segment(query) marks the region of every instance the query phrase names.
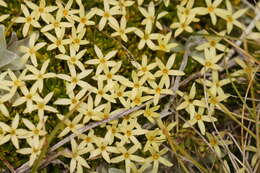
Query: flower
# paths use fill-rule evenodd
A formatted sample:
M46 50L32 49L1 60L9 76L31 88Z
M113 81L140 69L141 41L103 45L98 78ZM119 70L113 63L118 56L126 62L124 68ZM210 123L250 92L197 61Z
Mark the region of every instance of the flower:
M8 14L4 14L6 15L1 15L0 18L0 22L4 21L6 19L11 15ZM1 0L0 1L0 6L7 7L7 5L5 1Z
M23 31L22 32L24 37L26 37L28 33L30 26L32 25L33 27L40 28L41 26L38 22L33 13L30 13L28 9L25 5L21 4L21 8L23 13L25 17L18 17L14 19L14 22L17 23L25 23L23 29Z
M93 9L92 9L88 12L86 12L84 6L82 5L80 5L79 13L79 17L74 15L73 16L72 18L76 21L80 23L79 24L77 28L77 31L78 33L83 31L85 26L94 25L95 25L95 22L90 20L95 14L95 10Z
M176 37L180 35L183 31L186 31L191 33L194 30L189 26L190 24L193 20L194 19L192 15L192 17L187 17L183 15L179 14L179 12L177 12L179 20L179 22L172 23L170 26L172 29L178 28L177 29L174 34L174 37Z
M203 107L206 108L206 105L204 101L195 99L194 101L194 99L196 95L196 85L194 82L190 90L189 94L183 93L179 91L176 92L185 100L181 103L181 104L177 106L176 110L179 110L186 109L186 110L191 116L192 119L195 113L195 106Z
M126 14L126 7L128 7L132 6L135 2L130 0L109 0L109 4L116 6L120 11L123 16L127 15Z
M62 73L63 74L58 74L57 77L61 79L65 80L69 82L67 86L67 92L70 92L74 90L74 89L77 85L85 89L92 90L93 87L91 85L84 81L82 80L85 78L92 72L92 69L85 69L81 72L78 75L75 68L72 64L68 64L71 75L72 76L67 75Z
M158 38L158 46L156 46L156 50L167 52L170 52L172 48L174 48L179 44L175 43L169 43L170 40L172 35L172 32L170 32L165 35L160 35Z
M24 148L17 150L18 153L26 155L30 154L29 165L30 166L32 166L37 157L38 156L40 155L42 148L45 142L45 138L43 138L40 140L36 138L26 138L27 142L30 146L30 148Z
M65 32L65 28L61 28L60 30L55 30L56 37L55 37L51 34L47 32L48 33L44 33L44 35L53 43L51 44L47 47L47 50L52 50L58 48L61 53L65 53L66 51L65 47L63 46L71 43L70 39L63 39Z
M213 72L212 70L212 81L201 79L195 80L198 82L208 87L210 87L210 92L215 95L216 95L216 93L219 95L223 95L224 93L223 89L221 88L224 86L230 83L231 83L232 80L235 80L233 79L227 79L219 80L219 72L214 70Z
M210 49L216 49L221 51L226 52L229 50L226 46L220 43L219 42L223 39L220 37L216 36L212 36L208 35L210 36L205 36L205 37L207 41L206 43L203 43L197 46L196 49L199 50L203 50L207 48ZM225 36L226 32L227 31L222 31L218 33L218 35L223 36ZM208 32L206 31L204 32L203 30L203 34L208 34Z
M156 62L157 66L161 69L155 73L154 76L157 77L161 77L162 75L161 81L162 81L164 85L165 83L166 88L169 88L170 84L170 80L169 75L174 75L181 76L185 74L184 72L177 70L173 70L171 69L173 65L175 60L176 54L172 54L169 58L165 66L159 58L156 58Z
M109 25L117 32L112 33L111 36L113 37L120 36L123 41L127 42L128 40L127 36L126 34L135 30L135 28L133 27L126 28L126 26L127 22L125 16L122 16L120 22L120 26L116 20L116 23L114 24L109 23Z
M68 28L73 26L73 24L69 22L64 22L60 20L62 20L62 16L59 16L57 12L56 17L55 19L52 15L50 15L47 17L48 23L48 24L41 29L41 32L44 32L42 33L53 30L54 29L56 33L58 33L62 32L61 29L61 28L63 29Z
M57 55L56 57L57 59L66 60L69 67L70 65L77 66L79 68L80 68L81 71L85 71L85 68L83 64L83 63L79 60L83 57L87 50L85 49L82 50L78 52L71 46L70 47L70 55L62 54Z
M115 66L116 64L116 62L114 61L109 61L109 59L110 59L116 55L117 51L111 51L109 52L104 56L102 52L99 47L95 45L94 48L96 54L98 58L99 59L95 59L89 60L85 63L88 64L98 64L96 71L96 75L100 74L105 68Z
M223 54L216 55L216 50L214 49L206 49L208 48L204 49L204 57L205 57L204 59L200 57L194 56L191 57L194 59L204 66L201 70L202 75L203 74L209 70L209 69L214 70L220 70L223 68L216 63L222 58Z
M46 104L51 100L51 99L54 93L52 92L48 93L44 98L42 98L38 95L35 97L36 105L33 105L32 111L37 110L40 121L44 120L44 111L50 111L48 112L58 113L58 111L53 107ZM29 110L27 107L24 111L24 113L28 113L29 111Z
M74 14L78 13L78 10L74 9L71 9L72 4L73 6L73 1L75 0L68 0L67 3L67 5L66 3L64 7L64 3L61 1L56 1L56 3L58 7L57 16L59 16L63 18L66 18L70 23L74 23L72 16Z
M125 165L126 173L130 173L131 167L132 160L133 161L137 161L135 162L141 163L139 162L144 163L145 161L145 159L139 156L133 154L138 150L139 146L137 145L133 145L132 147L127 150L124 146L117 146L117 151L118 149L117 153L121 153L121 155L113 158L111 159L111 163L117 163L123 161L125 161Z
M198 7L199 13L205 15L205 14L209 14L211 19L212 24L215 25L216 25L217 21L217 19L216 15L219 16L223 15L223 9L217 8L220 4L221 4L222 0L213 0L213 3L212 0L205 0L206 2L206 7Z
M225 20L226 20L227 24L227 32L228 34L232 31L233 27L233 25L235 25L240 28L242 29L246 29L245 28L244 24L240 23L237 19L243 15L247 10L248 9L241 9L237 11L234 13L233 14L232 6L229 0L226 0L226 4L227 10L223 11L224 12L219 13L219 16Z
M152 173L157 173L158 171L159 163L165 164L164 165L169 167L173 166L173 164L164 158L160 156L165 154L169 151L168 150L167 148L162 149L161 151L157 151L151 148L149 150L151 154L151 156L147 158L146 157L146 162L151 163L149 162L153 162L153 166Z
M116 25L117 21L113 16L113 15L117 15L121 13L120 12L117 6L110 8L109 5L108 1L103 1L104 7L104 11L100 9L96 9L96 14L102 17L99 22L98 29L102 31L105 26L108 20L112 25Z
M42 66L40 70L39 70L35 67L31 65L26 65L26 67L29 71L33 73L34 74L30 74L23 77L23 80L35 80L35 81L32 87L35 88L39 89L40 92L42 92L43 88L43 83L44 79L52 78L56 77L56 74L54 73L46 73L47 69L49 65L50 59L49 59L45 61Z
M35 46L35 43L38 38L38 34L34 33L30 36L29 45L28 47L22 46L20 48L21 52L26 53L21 57L24 62L27 62L28 58L30 57L32 63L36 68L38 65L37 60L37 56L36 56L38 52L37 51L42 48L46 45L46 42L37 43Z
M31 131L27 132L29 137L37 138L38 141L40 136L44 136L48 133L47 132L45 129L45 123L47 119L47 117L43 120L45 121L39 121L36 127L32 122L27 119L23 118L22 120L24 124L24 125Z
M164 87L164 82L162 79L158 85L157 83L153 81L149 81L149 85L153 88L151 89L150 89L146 92L155 96L153 96L153 101L154 105L157 105L159 101L160 97L162 94L171 95L173 94L173 91L170 89L165 88L167 89L162 88Z
M4 0L0 0L0 6L7 7L7 5L5 1Z
M154 33L150 33L152 32L152 28L146 27L145 26L145 30L143 33L143 31L139 29L135 29L135 31L134 31L137 36L141 38L141 39L138 45L138 49L144 49L142 48L146 45L145 44L152 50L155 50L156 47L155 44L151 41L154 40L158 39L158 34Z
M92 158L100 154L101 154L103 158L104 158L106 162L110 163L110 160L109 153L115 151L116 149L115 147L109 146L108 145L108 140L107 142L104 138L100 138L94 141L94 142L97 147L97 148L93 150L90 152L90 156L88 157Z
M28 136L28 134L26 130L22 129L17 129L19 124L19 114L16 114L10 126L2 122L0 122L0 126L4 132L5 133L9 133L4 137L6 138L5 141L6 142L10 140L11 140L14 146L18 149L19 149L19 140L17 139L22 138L27 138Z
M146 55L142 55L142 60L141 64L140 64L136 62L135 65L135 66L138 70L137 74L138 76L142 76L142 78L145 78L141 80L154 79L156 78L154 76L150 71L154 69L157 65L156 63L152 63L148 64L147 60L147 56Z
M148 10L145 9L141 7L138 7L139 10L145 18L146 19L143 19L141 24L144 25L150 29L148 30L152 29L154 22L155 24L155 25L158 29L162 30L163 28L159 21L158 20L168 14L168 12L167 11L163 11L156 15L158 16L156 17L155 10L155 6L153 2L150 2L148 6ZM156 22L155 20L156 19Z
M75 139L72 138L71 141L71 147L72 151L65 151L62 153L64 157L71 158L70 165L70 173L73 173L76 168L78 173L83 173L83 169L82 166L83 166L87 168L91 168L90 167L86 161L81 155L83 155L90 152L93 148L88 146L87 148L85 142L82 142L79 144L76 143Z
M12 106L14 106L15 107L20 105L26 102L26 106L28 110L29 113L31 113L33 108L33 102L37 96L37 87L33 86L35 87L31 87L29 92L28 87L24 87L21 91L23 95L23 96L20 97L15 100Z
M206 130L205 128L204 121L207 122L213 122L218 120L210 115L203 115L205 108L199 107L198 112L195 112L195 113L194 117L190 120L186 121L183 126L183 128L185 128L193 126L194 124L198 123L199 128L202 135L205 135Z
M102 113L101 112L105 107L107 105L103 104L96 107L94 107L94 104L93 99L91 95L89 95L88 98L87 103L83 102L81 105L81 106L78 111L83 115L83 124L85 124L89 122L91 120L99 120L101 116Z
M56 10L57 8L57 6L46 6L46 1L44 0L40 0L39 6L34 3L30 1L25 1L25 3L29 8L33 10L32 14L34 14L32 15L36 17L35 18L37 21L40 17L47 23L49 22L48 19L50 17L50 13Z
M99 103L100 103L102 98L103 98L110 102L115 103L116 103L116 100L111 96L113 95L108 95L107 92L110 91L110 87L107 85L104 86L104 85L103 81L99 80L97 81L98 83L98 88L94 88L93 91L95 93L96 93L95 101L94 102L96 107Z
M57 114L58 118L62 121L63 121L66 126L62 131L62 132L59 133L58 137L60 138L66 135L70 132L72 132L77 135L79 134L78 129L84 126L82 125L84 124L79 123L82 119L83 115L81 114L77 115L72 121L60 114Z
M80 101L85 95L87 91L86 89L83 89L81 90L75 95L76 94L72 91L74 90L69 90L69 92L67 92L67 93L69 97L70 98L60 98L56 100L53 104L62 105L69 105L69 110L71 110L75 108L75 106L77 106L80 102Z

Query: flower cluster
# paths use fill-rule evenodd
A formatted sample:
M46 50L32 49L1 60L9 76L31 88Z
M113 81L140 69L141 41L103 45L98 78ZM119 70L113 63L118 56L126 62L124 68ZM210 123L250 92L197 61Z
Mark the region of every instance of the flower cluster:
M223 79L225 57L230 47L221 39L227 34L231 34L236 29L245 29L245 25L237 20L246 13L247 9L235 10L229 0L206 0L200 5L193 0L184 0L180 2L172 2L168 0L147 2L142 0L106 0L87 3L81 0L55 1L40 0L38 4L27 0L20 4L21 15L8 22L5 20L11 15L0 12L0 22L10 26L14 25L18 27L20 37L28 38L28 44L17 47L20 52L19 64L23 65L22 70L1 69L0 80L0 116L0 145L4 146L11 142L19 154L29 155L28 164L30 168L40 154L47 136L58 122L63 122L63 127L57 136L56 143L70 135L74 136L61 155L68 159L70 173L97 169L88 160L102 159L109 164L117 165L124 164L125 172L143 172L149 170L153 173L159 172L159 167L173 167L172 157L165 146L169 139L164 130L157 125L165 123L161 111L165 107L170 106L172 110L181 113L186 118L185 122L178 122L172 118L168 120L166 130L172 134L180 128L194 128L198 125L199 133L207 139L215 151L217 157L222 158L223 154L220 146L232 144L227 140L222 141L225 135L218 138L210 133L212 124L217 123L218 119L218 113L222 111L224 102L230 97L230 93L223 87L234 82L234 78L245 74L249 76L256 72L258 68L251 68L240 58L235 59L236 63L243 68ZM185 41L183 37L197 31L196 26L205 16L209 16L213 28L220 22L226 23L226 28L221 28L217 35L211 36L211 30L198 32L200 44L187 50L182 46ZM191 73L182 68L183 51L193 51L187 60L196 66L201 77L193 81L188 89L180 87L175 90L173 86L178 78L188 77ZM111 120L100 126L82 133L80 129L92 124L107 120ZM130 110L139 106L143 106L120 119L113 119L114 115L126 110ZM177 106L161 101L162 96L169 100L178 99ZM0 38L0 50L6 47L5 38ZM8 4L0 0L0 8L8 8ZM71 117L66 116L68 112L72 112ZM3 37L10 35L3 32Z

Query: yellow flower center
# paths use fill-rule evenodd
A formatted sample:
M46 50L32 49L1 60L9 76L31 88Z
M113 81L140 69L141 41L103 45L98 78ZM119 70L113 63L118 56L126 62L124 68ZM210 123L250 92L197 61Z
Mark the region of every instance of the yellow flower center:
M61 40L57 40L56 43L57 46L59 46L63 43L62 42Z
M55 27L56 28L60 27L60 22L56 21L53 23L54 28Z
M197 114L195 117L196 120L201 120L202 119L202 115L201 114Z
M29 94L26 95L26 98L30 100L32 99L33 95L29 93Z
M63 10L63 15L66 16L69 14L69 11L66 9Z
M113 75L110 73L109 73L106 75L108 79L112 79Z
M205 64L206 67L211 67L212 65L213 64L209 61L206 61Z
M210 43L211 46L214 47L216 46L216 41L215 40L211 40Z
M72 81L71 79L72 83L74 83L74 84L78 82L78 78L76 77L72 77Z
M106 146L102 145L100 148L101 152L102 151L106 150Z
M124 156L127 160L130 156L130 155L127 151L125 154L124 152Z
M72 100L71 98L71 103L74 104L75 104L79 101L75 98L73 98Z
M77 38L76 37L73 41L74 44L79 44L80 42L81 41Z
M160 156L159 155L155 153L155 154L152 155L153 160L158 160Z
M161 88L158 87L155 89L156 93L160 94L161 92Z
M41 13L44 13L44 8L41 7L37 10Z
M31 20L33 20L31 16L27 16L29 17L26 17L26 22L29 23L33 21Z
M132 133L129 129L128 131L127 129L126 134L128 137L132 136Z
M109 12L105 12L104 15L105 18L109 18L110 17L110 13Z
M102 90L98 90L98 94L100 95L104 95L104 91Z
M88 20L86 17L82 17L80 20L80 23L86 24Z
M44 103L39 103L37 104L38 108L39 109L44 109L45 105Z
M169 70L166 68L165 67L162 71L162 73L167 74L168 76Z
M212 6L208 6L207 11L208 9L209 14L210 13L214 11L214 7Z
M226 19L227 22L232 23L234 20L232 16L228 15Z
M75 57L71 57L70 62L73 64L75 64L77 60L77 58Z
M104 58L100 58L100 62L101 64L105 64L106 63L106 59Z

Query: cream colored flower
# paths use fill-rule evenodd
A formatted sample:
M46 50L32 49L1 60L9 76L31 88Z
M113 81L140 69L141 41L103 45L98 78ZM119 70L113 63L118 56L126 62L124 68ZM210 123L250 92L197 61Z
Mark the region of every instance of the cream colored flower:
M43 83L44 79L52 78L56 77L56 74L54 73L46 73L47 69L49 65L50 59L49 59L45 61L42 66L40 70L39 70L35 67L31 65L26 65L26 68L32 73L34 74L29 74L23 77L24 80L33 80L35 81L32 87L34 88L38 88L40 92L42 92L44 85Z
M204 49L204 58L199 57L195 56L191 57L200 63L202 66L203 64L203 68L201 69L201 73L203 74L209 70L220 70L223 68L216 63L222 58L223 54L220 54L216 55L216 50L214 49L206 49L208 48Z
M69 110L71 110L75 108L80 102L81 100L85 95L87 91L86 89L83 89L81 90L75 95L76 94L72 91L70 91L66 94L68 94L69 98L60 98L56 100L53 104L60 105L69 105Z
M23 96L20 97L16 99L12 106L14 106L15 107L20 105L26 102L26 106L28 110L29 113L31 113L33 108L33 101L35 101L35 97L37 96L37 88L36 86L32 86L30 89L30 91L26 88L28 87L24 87L21 91L23 95Z
M55 31L55 33L59 33L63 32L61 31L62 27L63 29L72 27L73 25L73 24L68 22L64 22L62 21L62 17L57 15L56 14L56 18L55 19L52 15L48 15L50 16L46 16L48 17L46 18L49 24L45 26L41 29L41 32L45 32L50 31L54 29Z
M158 172L159 164L160 163L164 164L165 166L170 167L174 165L169 161L162 157L162 155L166 154L169 151L167 150L169 149L165 148L160 151L157 151L151 148L149 149L151 150L149 150L151 154L151 156L147 158L146 159L146 160L148 163L153 162L153 166L152 173L156 173Z
M152 29L154 23L156 23L155 26L160 30L164 29L163 28L159 21L158 20L168 14L168 12L167 11L163 11L158 14L156 18L155 10L155 6L153 2L154 1L151 1L148 6L148 9L147 10L142 7L137 8L139 9L139 10L145 18L146 19L143 19L141 24L144 25L150 29L148 30ZM154 20L156 19L156 21Z
M96 14L102 17L99 22L98 28L100 29L98 30L103 30L103 29L105 26L107 22L109 22L113 25L116 25L117 20L114 17L114 15L119 15L120 13L120 12L117 6L110 8L109 6L109 2L107 1L103 1L104 9L105 10L97 9L96 10Z
M79 17L74 15L73 15L72 19L76 21L80 23L79 24L77 28L77 31L78 33L83 31L84 29L84 27L91 25L95 25L95 22L90 20L95 14L95 10L93 9L92 9L88 12L86 12L84 6L82 5L80 5L79 13Z
M140 163L144 163L145 161L145 159L139 156L133 154L138 150L139 146L135 145L134 144L131 148L127 149L125 147L121 146L117 146L117 148L118 152L116 152L121 154L122 155L112 158L111 161L113 163L117 163L123 161L125 161L125 165L126 173L130 173L131 167L132 160L133 161Z
M59 133L58 137L60 138L66 135L70 132L72 132L77 135L79 134L78 129L82 127L83 127L83 123L82 125L80 122L82 119L83 115L81 114L77 115L72 121L68 119L65 119L64 121L64 116L60 114L57 114L58 119L64 122L65 126L65 128Z
M120 23L119 25L117 21L115 24L109 23L109 25L117 32L112 33L111 36L113 37L120 36L123 41L127 42L128 40L128 38L126 34L130 32L132 32L136 29L133 27L126 28L127 21L126 20L125 16L122 16L120 22Z
M100 138L96 140L95 141L95 145L98 147L96 148L90 152L90 156L88 157L92 158L96 156L101 154L101 155L106 162L109 163L110 163L110 160L109 153L115 151L116 149L115 147L109 146L108 141L107 142L104 138Z
M95 45L94 48L96 54L98 58L96 59L92 59L87 61L86 64L98 64L96 71L96 75L100 74L105 68L115 66L116 64L116 62L114 61L109 61L109 59L110 59L116 55L117 53L117 51L116 50L108 52L105 56L103 54L99 47Z
M184 123L183 128L185 128L193 126L194 124L198 123L199 128L202 135L205 135L206 130L205 126L204 121L207 122L212 122L217 121L217 119L209 115L203 115L205 108L199 107L198 112L195 112L195 113L194 117L190 120Z
M16 148L17 149L19 149L19 139L23 138L27 138L28 136L28 134L26 130L22 129L18 129L19 121L19 114L16 114L16 115L12 121L12 122L10 126L2 122L0 122L0 126L5 133L9 133L6 136L5 142L9 141L10 140L11 140L13 144Z
M54 107L47 105L48 103L51 99L54 93L52 92L49 93L43 98L38 95L35 97L36 105L33 105L32 111L33 111L37 110L39 118L40 121L44 120L45 116L44 118L44 111L52 112L54 113L58 113L58 111ZM28 113L29 111L27 107L24 111L24 113Z
M83 155L90 152L90 151L94 149L91 147L86 147L86 143L84 142L82 142L79 144L76 143L75 139L72 138L71 141L71 149L73 150L68 152L66 151L63 152L63 156L68 157L66 158L71 158L70 165L70 173L73 173L75 169L77 169L77 173L83 173L83 170L82 166L87 168L91 168L90 167L86 161L81 155Z
M22 120L24 124L30 131L28 132L28 136L35 138L37 138L38 141L39 139L39 137L44 136L48 133L47 132L45 129L45 123L47 119L47 116L43 121L39 121L37 125L35 126L32 122L27 119L23 118Z
M146 45L145 44L152 50L155 50L156 47L152 40L154 40L158 39L158 34L154 33L150 33L152 32L152 28L150 27L145 27L145 31L143 33L143 31L139 29L135 29L135 31L134 31L137 36L140 37L141 41L140 39L138 46L138 49L144 49L142 48Z
M164 88L164 84L165 84L163 80L161 80L158 85L156 82L152 81L148 81L148 82L151 87L152 88L147 91L148 93L153 95L153 101L154 105L157 105L159 101L161 95L172 95L173 93L174 92L170 89Z
M41 26L35 18L34 14L29 12L28 8L24 5L22 3L21 8L23 13L25 17L20 17L14 18L14 22L17 23L25 23L23 27L23 31L22 32L24 37L26 37L29 31L30 26L37 27L35 28L40 28Z
M65 80L69 82L67 89L67 92L70 92L74 90L74 89L77 85L86 90L92 90L93 88L89 83L83 80L85 78L92 72L92 69L84 69L82 72L78 73L76 71L75 67L71 64L69 64L70 76L66 74L58 74L57 77L61 79Z
M109 2L109 4L116 6L120 11L123 16L125 16L127 14L126 9L126 7L128 7L132 6L135 2L131 0L108 0Z
M58 48L61 53L65 53L66 51L65 47L63 46L71 43L70 39L65 39L63 38L65 34L65 28L60 28L62 29L55 30L56 37L51 34L47 32L48 33L44 33L44 35L53 43L48 45L47 50L52 50Z
M176 54L172 54L169 58L165 66L159 58L156 58L156 60L157 66L161 69L155 73L154 76L157 77L161 77L162 75L161 81L162 81L164 85L165 83L166 88L169 88L170 84L170 80L169 76L172 75L180 76L185 75L185 73L181 71L177 70L173 70L171 69L173 65L175 60Z
M46 6L46 1L44 0L40 0L39 6L34 3L30 1L25 1L25 3L29 8L33 10L32 15L33 13L33 17L34 15L37 21L40 17L47 23L50 21L48 21L48 17L52 14L49 14L54 11L59 7L55 6Z
M245 29L245 25L239 22L237 19L243 15L247 10L248 9L241 9L237 11L234 14L233 12L231 2L228 0L226 0L226 4L227 10L226 10L221 13L219 13L219 16L225 20L226 20L227 24L227 31L228 35L232 30L233 29L233 25L234 25L242 29Z
M165 35L159 35L158 40L158 46L156 46L156 50L161 51L168 52L172 51L170 50L178 46L178 44L176 43L170 42L171 40L172 33L170 32Z
M11 15L8 14L3 14L5 15L1 15L0 18L0 22L4 21L6 19ZM0 6L7 7L7 3L5 1L1 0L0 1Z
M22 46L21 45L20 50L24 53L25 53L22 57L22 61L25 62L29 61L28 60L29 57L31 61L34 66L36 67L38 66L37 59L37 53L38 53L37 51L42 48L46 45L46 42L42 42L35 44L38 38L38 34L36 33L34 33L30 36L29 45L28 47Z
M86 28L84 28L80 31L82 32L77 33L76 30L76 29L73 25L70 38L71 43L70 47L73 47L76 52L78 52L80 48L80 46L84 45L89 44L89 41L84 39L86 31Z
M17 150L18 153L26 155L30 155L29 164L29 166L32 166L34 162L40 154L42 150L42 148L45 142L45 138L43 138L40 140L36 138L28 138L26 139L28 144L29 144L30 148L24 148Z

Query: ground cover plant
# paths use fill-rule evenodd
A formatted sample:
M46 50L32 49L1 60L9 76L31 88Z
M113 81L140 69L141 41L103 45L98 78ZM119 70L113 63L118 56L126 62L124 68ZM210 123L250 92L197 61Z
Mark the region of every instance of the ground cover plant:
M255 1L237 0L57 0L0 0L0 171L21 173L30 172L45 172L136 173L187 173L192 172L213 173L260 173L260 85L259 81L260 49L260 4Z

